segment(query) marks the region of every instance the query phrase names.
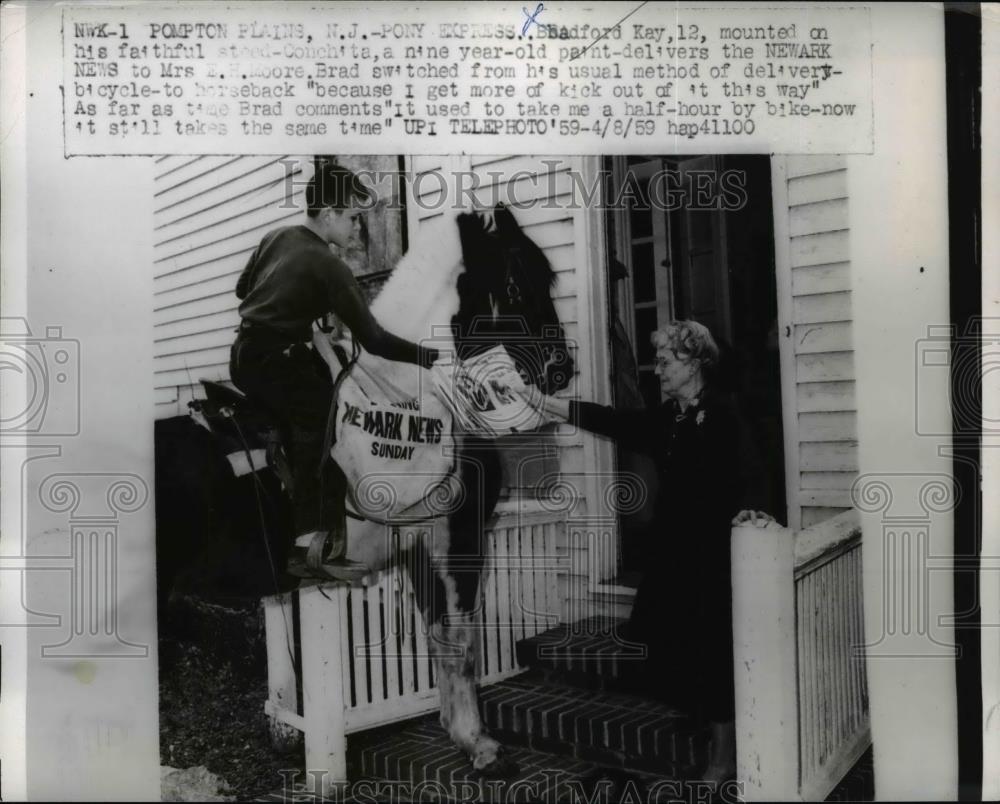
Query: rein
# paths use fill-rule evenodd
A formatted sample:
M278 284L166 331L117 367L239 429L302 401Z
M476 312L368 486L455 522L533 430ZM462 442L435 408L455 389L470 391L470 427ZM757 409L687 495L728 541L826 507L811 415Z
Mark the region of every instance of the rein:
M320 474L330 458L330 451L336 440L336 418L340 388L359 358L361 349L352 333L352 353L350 359L345 362L346 355L339 346L331 345L342 367L334 382L330 409L324 434L323 447L319 469Z

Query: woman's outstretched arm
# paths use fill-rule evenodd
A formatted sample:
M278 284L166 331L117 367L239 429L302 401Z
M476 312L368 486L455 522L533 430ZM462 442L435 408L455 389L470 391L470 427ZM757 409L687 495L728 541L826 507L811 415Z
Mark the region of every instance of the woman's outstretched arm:
M386 359L414 364L429 368L438 357L438 351L403 339L385 330L374 317L369 309L357 282L345 267L343 273L337 277L336 292L331 300L334 312L346 325L362 347L370 353Z
M529 404L551 417L577 426L590 432L610 438L635 451L655 455L659 441L658 436L660 411L647 409L618 409L594 403L570 400L542 394L536 389L530 388L522 394Z

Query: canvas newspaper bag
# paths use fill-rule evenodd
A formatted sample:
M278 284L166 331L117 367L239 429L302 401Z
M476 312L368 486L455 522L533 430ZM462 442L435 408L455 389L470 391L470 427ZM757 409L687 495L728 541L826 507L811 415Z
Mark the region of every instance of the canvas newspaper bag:
M339 380L331 456L347 477L349 508L366 519L379 522L414 522L446 514L463 496L455 472L453 423L463 432L493 438L509 433L535 429L542 423L540 415L510 391L524 386L507 352L500 346L458 365L447 360L436 363L430 371L422 371L417 366L386 361L362 351L344 376L340 376L343 365L327 336L317 331L313 343L330 366L332 375ZM343 351L351 355L351 342L339 342Z
M452 414L440 399L431 392L431 383L421 377L421 370L414 366L386 361L362 351L344 376L339 376L343 366L326 335L315 333L314 345L330 366L332 377L339 378L331 455L347 478L348 508L363 518L378 522L418 521L447 513L453 492L454 457L452 447ZM352 343L342 340L339 345L349 356L352 352Z

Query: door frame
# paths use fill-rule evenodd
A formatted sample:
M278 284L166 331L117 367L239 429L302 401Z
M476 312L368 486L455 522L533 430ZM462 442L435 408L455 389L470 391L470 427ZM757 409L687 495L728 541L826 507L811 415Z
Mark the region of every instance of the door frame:
M789 249L787 171L786 157L770 154L771 193L779 344L782 441L784 448L784 478L788 529L797 530L801 528L801 501L799 477L798 420L795 355L793 349L791 258ZM610 356L610 276L606 268L607 221L604 215L592 208L587 211L588 228L579 230L587 236L594 232L601 232L589 250L587 263L591 290L591 344L601 344L601 369L595 369L594 400L599 395L610 404L612 382ZM635 339L631 284L626 282L617 296L617 310L633 343ZM611 177L614 187L620 187L626 168L625 156L611 154ZM628 256L630 250L626 227L615 223L614 243L617 254ZM603 582L595 573L595 563L591 562L591 587L623 594L630 590ZM603 157L598 158L598 168L593 167L594 158L587 157L590 172L584 171L587 187L591 186ZM602 464L588 463L589 467L600 465L617 467L615 451L610 449ZM672 260L672 245L668 226L667 245ZM588 488L588 500L594 499ZM619 212L620 221L627 217ZM617 556L617 545L613 555Z
M773 209L774 258L777 296L778 336L781 388L787 528L794 531L801 530L801 508L798 405L796 381L796 357L794 351L793 299L788 204L787 160L785 156L771 154L771 190Z
M624 155L616 155L611 157L613 187L620 188L627 172L632 172L639 179L645 178L646 173L665 169L666 163L663 157L656 157L660 165L654 168L653 161L639 165L628 165ZM630 341L634 344L636 338L634 317L635 303L632 282L624 282L617 296L617 314L624 325ZM627 213L619 212L620 225L615 226L615 248L620 260L628 268L630 278L633 272L631 249L632 244L631 225ZM674 296L673 269L663 272L653 272L656 283L658 319L660 310L660 300L664 299L672 306ZM653 216L653 237L654 247L658 237L662 237L665 248L665 259L671 264L673 257L673 244L670 227L665 216Z

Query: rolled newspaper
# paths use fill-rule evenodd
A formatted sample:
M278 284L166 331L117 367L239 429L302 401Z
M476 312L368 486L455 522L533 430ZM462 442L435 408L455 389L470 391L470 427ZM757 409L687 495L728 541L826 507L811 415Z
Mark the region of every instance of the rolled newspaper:
M503 346L497 346L481 354L461 362L438 362L431 369L435 394L449 407L463 431L494 437L537 429L545 423L542 413L527 403L518 392L524 390L526 386L513 361Z

